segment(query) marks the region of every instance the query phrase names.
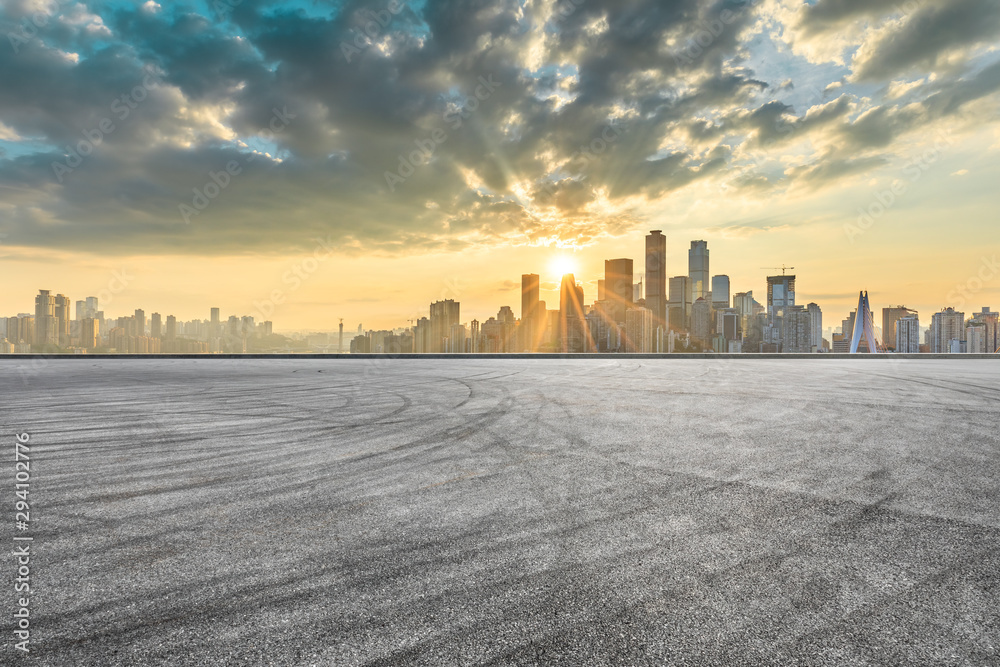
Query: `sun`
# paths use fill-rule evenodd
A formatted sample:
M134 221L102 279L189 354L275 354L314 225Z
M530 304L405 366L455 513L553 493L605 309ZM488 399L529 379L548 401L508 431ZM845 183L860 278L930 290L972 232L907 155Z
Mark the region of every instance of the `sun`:
M567 255L559 255L552 259L549 265L549 270L559 278L570 273L576 274L578 268L574 258Z

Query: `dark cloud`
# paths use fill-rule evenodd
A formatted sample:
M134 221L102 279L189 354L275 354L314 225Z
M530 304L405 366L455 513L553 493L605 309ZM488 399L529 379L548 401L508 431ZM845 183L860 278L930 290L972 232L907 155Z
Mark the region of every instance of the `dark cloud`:
M760 3L737 1L588 0L559 15L550 5L509 0L449 0L388 12L389 3L349 1L305 12L270 3L243 2L226 16L201 16L186 7L122 8L104 13L54 17L49 28L14 48L0 48L0 123L36 148L0 156L0 185L5 186L0 227L11 244L125 253L151 249L181 253L285 252L309 247L312 238L330 238L348 253L430 252L517 240L583 242L628 231L641 220L616 204L657 200L697 183L728 180L747 194L800 183L813 190L882 164L895 138L998 89L994 67L949 83L928 83L915 92L917 107L858 107L860 100L851 93L808 108L796 106L794 80L766 81L747 66L747 38L758 18ZM814 139L826 145L822 157L779 178L744 170L735 181L726 173L740 149L767 150ZM912 16L913 33L929 36L937 53L945 53L975 0L958 0L953 10L934 3L921 10L945 21L938 29ZM881 3L842 2L821 2L804 11L804 24L836 23L887 10ZM889 55L884 72L934 61L913 59L906 30L876 46ZM73 162L71 153L108 118L115 123L96 148L65 172L52 165ZM4 33L17 27L23 3L8 3L0 20ZM143 94L123 119L116 110L137 90ZM372 11L388 19L373 29ZM238 173L222 178L229 164L239 165ZM206 197L221 177L217 196Z
M967 51L976 45L995 40L1000 34L1000 4L994 0L950 0L942 4L928 3L905 18L899 28L886 31L857 57L853 65L856 79L862 81L880 81L917 68L931 69L940 66L945 56L956 51Z

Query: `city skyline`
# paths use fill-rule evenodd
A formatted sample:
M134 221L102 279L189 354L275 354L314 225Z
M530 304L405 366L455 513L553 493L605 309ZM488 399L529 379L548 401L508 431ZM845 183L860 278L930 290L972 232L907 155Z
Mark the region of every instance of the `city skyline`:
M280 290L275 316L288 330L327 329L342 316L382 328L414 315L411 305L448 290L484 314L522 270L539 272L547 299L557 295L560 278L546 268L562 254L576 264L575 275L592 294L608 257L642 258L634 235L663 229L669 275L680 275L692 239L708 239L735 284L762 284L766 266L806 266L817 302L827 311L844 311L864 288L875 302L903 303L922 311L1000 302L1000 269L990 240L996 218L1000 116L997 6L984 0L856 4L775 0L677 4L672 12L653 2L496 3L491 7L390 2L339 9L302 2L238 7L199 0L183 7L158 3L81 5L72 17L41 3L11 2L0 8L0 26L9 39L0 52L0 258L15 277L0 295L0 312L14 312L41 286L74 285L90 295L106 289L116 271L134 277L115 297L126 312L157 300L161 309L191 319L222 300L241 313ZM973 284L962 305L951 295Z
M836 327L836 317L824 323L822 306L803 297L794 266L766 267L782 274L767 276L765 292L734 284L727 273L713 273L708 240L690 240L686 274L670 276L666 260L667 238L657 228L644 237L645 258L639 268L631 257L604 260L604 278L597 280L596 292L588 295L582 282L575 278L573 263L564 256L554 258L551 268L562 273L556 302L546 301L540 273L521 274L519 312L507 304L499 305L496 316L463 316L458 285L452 286L452 298L432 299L426 317L417 306L415 316L385 328L359 326L345 347L344 318L339 318L335 352L481 353L486 352L684 352L703 351L747 353L773 352L794 353L879 351L920 352L1000 352L998 314L986 306L966 319L964 312L948 305L921 322L919 310L901 304L882 306L880 327L866 290L860 290L857 306ZM177 320L176 315L135 309L132 315L115 317L102 308L115 297L110 291L74 301L63 294L42 289L34 299L34 312L1 319L3 352L108 351L123 353L193 353L299 351L300 345L279 334L270 318L283 300L283 293L275 291L268 300L255 302L253 314L222 318L220 306L210 307L210 319ZM332 351L328 337L322 344L323 351ZM716 254L715 268L726 267ZM121 289L129 276L118 275Z

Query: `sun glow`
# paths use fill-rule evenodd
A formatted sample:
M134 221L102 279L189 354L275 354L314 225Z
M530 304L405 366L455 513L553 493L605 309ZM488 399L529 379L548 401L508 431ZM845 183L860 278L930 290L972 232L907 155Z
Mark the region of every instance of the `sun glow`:
M575 275L578 271L578 267L575 258L568 255L559 255L551 260L549 267L550 271L559 279L566 274L571 273Z

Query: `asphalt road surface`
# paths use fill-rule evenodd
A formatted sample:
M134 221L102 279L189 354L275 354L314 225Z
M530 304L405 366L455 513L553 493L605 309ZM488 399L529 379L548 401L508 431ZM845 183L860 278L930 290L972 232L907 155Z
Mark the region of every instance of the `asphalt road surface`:
M523 360L5 360L1 364L3 539L31 535L31 665L599 665L998 665L1000 655L1000 364L991 360ZM30 432L30 529L19 533L14 524L14 434ZM3 565L4 665L24 662L12 644L15 562L12 546Z

